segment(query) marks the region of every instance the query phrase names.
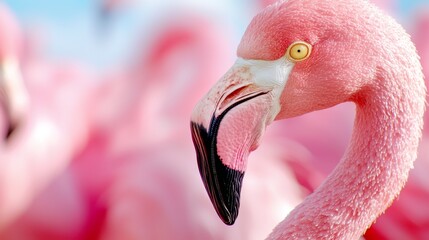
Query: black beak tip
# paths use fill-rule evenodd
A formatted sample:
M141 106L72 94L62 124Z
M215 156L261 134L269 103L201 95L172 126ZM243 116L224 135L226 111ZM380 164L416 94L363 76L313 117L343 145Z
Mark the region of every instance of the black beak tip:
M225 214L225 211L222 215L218 210L220 209L216 207L216 209L218 213L219 216L226 225L230 225L230 226L234 224L237 218L238 214L238 208L230 209L233 211L227 211ZM239 204L235 206L237 206L240 204L238 203Z
M224 223L228 225L233 225L238 215L240 202L240 196L242 181L244 173L230 168L223 164L217 153L217 148L216 144L217 132L217 128L212 128L208 131L201 125L191 122L191 128L192 136L197 156L197 160L200 174L207 192L214 207L217 213Z
M227 218L229 219L222 218L222 219L225 224L230 226L234 224L236 219L237 218Z

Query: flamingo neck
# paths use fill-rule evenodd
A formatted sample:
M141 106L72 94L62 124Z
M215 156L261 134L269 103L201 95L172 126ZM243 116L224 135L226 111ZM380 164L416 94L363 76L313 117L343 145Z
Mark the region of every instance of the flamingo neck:
M355 124L351 142L343 158L334 170L316 191L305 199L303 203L293 210L286 219L279 224L268 239L358 239L375 220L378 216L385 211L400 192L406 181L410 170L416 157L417 149L421 135L425 88L421 79L394 84L401 81L386 81L380 78L378 82L389 86L378 86L361 94L354 100L357 106Z

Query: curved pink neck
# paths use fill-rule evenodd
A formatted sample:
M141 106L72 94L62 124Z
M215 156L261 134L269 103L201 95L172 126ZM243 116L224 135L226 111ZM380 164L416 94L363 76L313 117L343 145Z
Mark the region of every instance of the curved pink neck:
M357 109L354 129L351 142L342 160L323 184L300 205L291 212L288 217L277 226L268 239L358 239L375 220L389 206L399 193L407 180L409 171L412 167L416 156L417 148L421 135L425 88L421 79L410 81L386 81L381 77L377 83L385 86L373 86L372 90L364 90L352 100L356 103ZM400 77L406 77L403 73Z

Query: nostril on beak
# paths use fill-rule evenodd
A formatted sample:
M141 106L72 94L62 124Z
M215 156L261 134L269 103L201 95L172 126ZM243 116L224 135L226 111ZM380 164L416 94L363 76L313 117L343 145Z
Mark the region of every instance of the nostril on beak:
M257 87L251 84L247 85L244 85L238 86L234 89L230 89L230 90L225 92L222 96L217 104L217 113L221 113L232 106L239 103L240 102L245 101L254 97L257 96L269 93L272 90L265 88Z
M219 101L217 109L221 112L222 112L222 110L226 108L233 102L236 102L233 100L237 100L239 97L244 95L243 93L245 90L247 86L241 86L237 88L232 90L228 93L224 94Z

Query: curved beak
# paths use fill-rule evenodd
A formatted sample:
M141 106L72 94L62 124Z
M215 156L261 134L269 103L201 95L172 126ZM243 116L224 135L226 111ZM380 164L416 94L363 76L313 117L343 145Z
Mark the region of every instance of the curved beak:
M280 110L279 99L293 65L294 64L282 58L275 61L248 60L238 59L231 69L216 83L208 93L195 107L191 119L191 127L192 137L196 151L199 170L205 187L216 211L225 224L231 225L235 222L239 211L241 187L249 153L257 148L266 126L272 122Z
M19 67L18 61L14 58L5 58L0 60L0 106L3 108L6 115L6 120L8 124L8 128L6 136L3 138L8 139L12 134L24 117L24 116L28 109L29 101L29 97L26 89L24 85Z

